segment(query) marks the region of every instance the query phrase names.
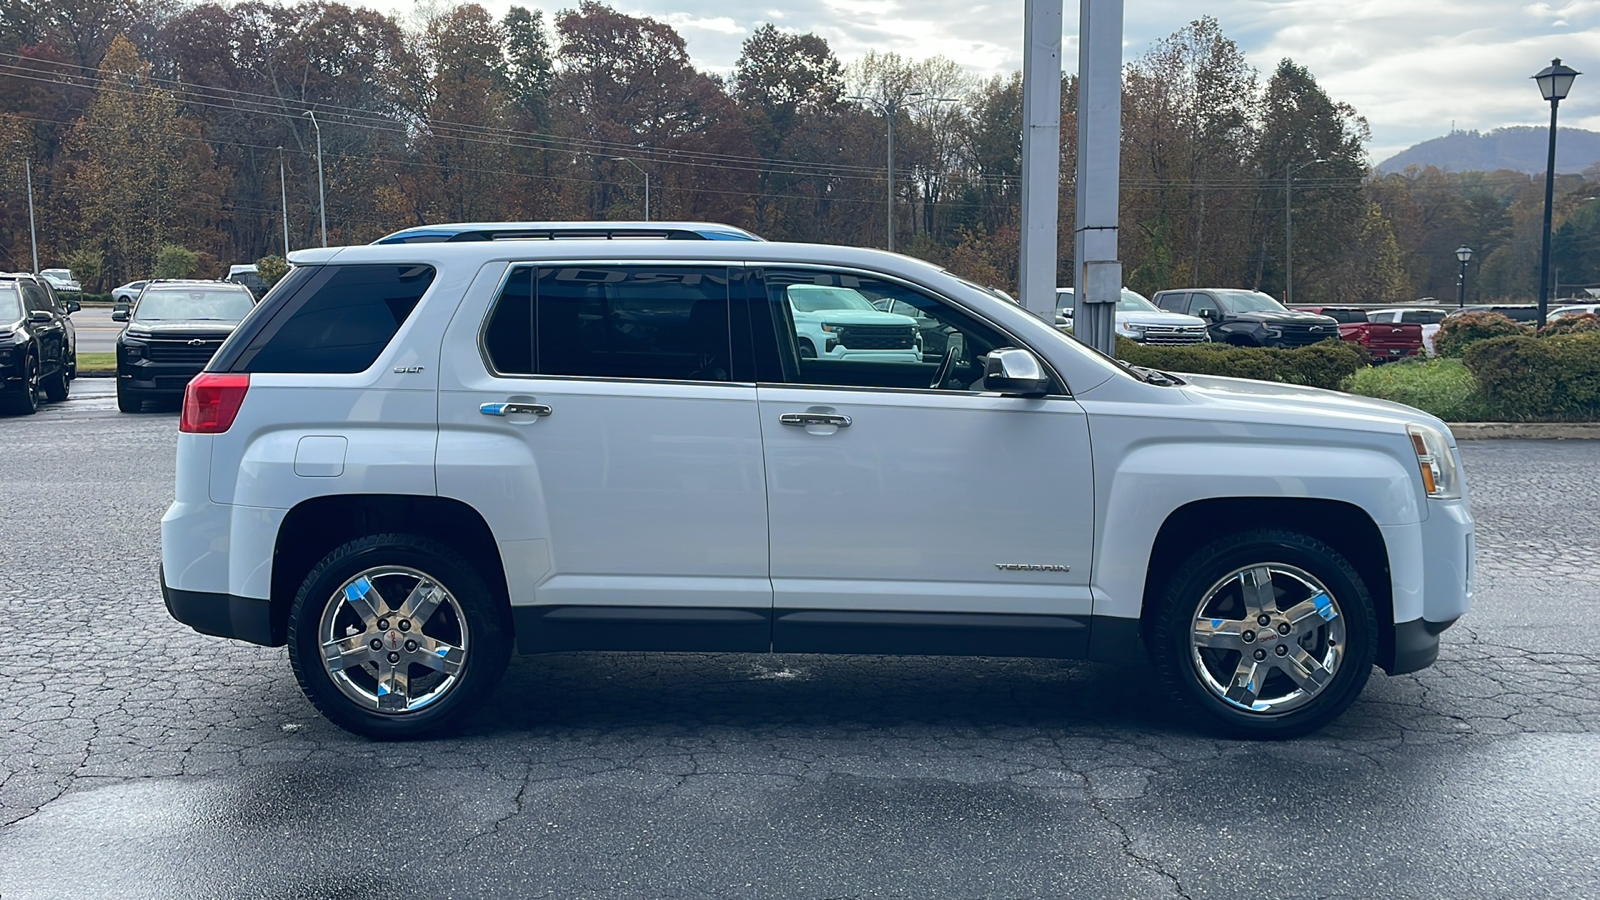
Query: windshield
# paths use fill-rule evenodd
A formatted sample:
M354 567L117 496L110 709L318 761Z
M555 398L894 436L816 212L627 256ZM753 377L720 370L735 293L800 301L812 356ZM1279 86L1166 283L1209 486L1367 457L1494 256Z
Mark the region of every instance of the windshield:
M1116 304L1116 310L1126 312L1161 312L1158 308L1142 295L1127 288L1123 288ZM1075 301L1075 290L1070 288L1057 289L1057 309L1071 311Z
M19 294L14 286L0 286L0 323L8 324L23 319Z
M133 319L142 322L169 320L216 320L236 322L242 319L253 306L252 296L246 291L236 289L196 288L178 289L166 288L145 291L140 297Z
M40 274L47 277L53 277L62 280L71 280L71 272L67 269L43 269Z
M1260 292L1247 290L1212 290L1208 292L1216 297L1223 306L1230 312L1267 311L1278 312L1287 309L1271 296Z
M809 313L827 310L855 310L875 312L876 308L859 292L849 288L814 285L789 285L787 289L788 298L795 311Z

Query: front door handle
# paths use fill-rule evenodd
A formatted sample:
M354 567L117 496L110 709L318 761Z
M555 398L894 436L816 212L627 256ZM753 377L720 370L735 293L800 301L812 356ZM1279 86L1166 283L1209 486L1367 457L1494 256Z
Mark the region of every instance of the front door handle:
M838 427L847 427L851 425L851 419L848 415L806 412L804 413L785 413L780 415L780 423L784 425L797 426L822 425L830 425Z
M481 414L493 416L502 416L523 414L544 417L552 414L552 408L544 404L516 402L491 402L481 404L479 409Z

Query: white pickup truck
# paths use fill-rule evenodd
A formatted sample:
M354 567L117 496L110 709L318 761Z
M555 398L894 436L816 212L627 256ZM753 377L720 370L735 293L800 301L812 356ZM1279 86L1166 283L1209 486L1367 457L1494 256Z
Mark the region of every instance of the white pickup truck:
M932 265L871 250L781 243L511 240L307 249L189 386L180 422L175 498L162 523L162 590L171 615L204 633L287 648L303 691L333 722L362 735L400 738L439 730L485 700L516 650L659 650L1074 657L1153 667L1187 709L1232 734L1282 738L1316 729L1350 707L1374 668L1409 673L1434 661L1442 632L1469 609L1474 529L1454 440L1443 422L1408 407L1301 387L1134 369L1098 354L1019 307ZM946 337L941 354L806 355L793 297L820 288L908 305Z

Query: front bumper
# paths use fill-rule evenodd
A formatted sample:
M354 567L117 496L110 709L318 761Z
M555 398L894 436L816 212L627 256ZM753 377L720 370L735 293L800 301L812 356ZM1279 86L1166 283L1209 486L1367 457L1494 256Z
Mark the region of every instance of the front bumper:
M133 360L122 359L118 367L118 384L124 390L132 390L151 395L169 395L173 397L182 397L188 383L204 369L205 363L173 363L155 362L143 359Z

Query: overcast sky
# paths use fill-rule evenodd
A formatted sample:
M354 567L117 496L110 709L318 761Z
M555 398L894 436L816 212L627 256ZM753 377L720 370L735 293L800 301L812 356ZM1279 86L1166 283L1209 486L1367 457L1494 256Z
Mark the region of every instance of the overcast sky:
M1334 99L1352 104L1372 125L1371 160L1375 164L1415 143L1448 133L1450 128L1488 130L1505 125L1547 125L1549 110L1529 77L1555 58L1593 76L1578 79L1562 110L1562 125L1600 130L1600 0L1522 3L1517 0L1210 0L1124 0L1125 59L1136 59L1155 42L1202 15L1213 15L1265 78L1285 56L1307 67ZM1015 0L756 0L616 0L611 5L628 14L649 16L671 23L686 40L692 59L704 70L729 73L743 42L759 26L770 21L785 30L818 33L846 63L874 49L920 58L940 53L984 76L1021 69L1024 2ZM1076 70L1078 2L1065 0L1064 67ZM558 9L577 6L577 2L524 1L520 5L544 9L548 22ZM512 0L485 0L491 11L504 12ZM405 13L404 0L378 3Z

